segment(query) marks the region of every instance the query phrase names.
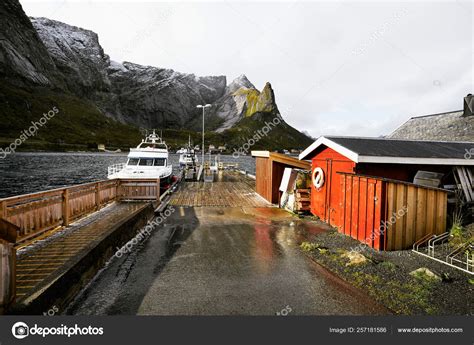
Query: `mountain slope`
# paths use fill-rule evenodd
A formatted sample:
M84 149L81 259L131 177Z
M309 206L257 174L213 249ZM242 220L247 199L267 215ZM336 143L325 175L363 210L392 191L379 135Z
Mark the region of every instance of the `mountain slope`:
M39 38L37 33L27 16L25 15L19 2L15 0L4 0L0 5L0 77L3 81L23 86L28 85L39 85L53 87L62 87L62 79L46 48Z
M140 127L168 129L165 133L174 133L171 141L182 139L178 131L189 133L202 130L202 111L196 108L197 104L213 104L206 114L206 130L216 131L208 135L215 140L214 145L238 146L256 130L262 127L269 118L280 118L280 125L259 142L257 148L265 144L270 148L304 148L310 139L285 123L278 110L271 85L267 83L261 93L243 74L227 85L226 76L213 76L199 77L169 69L140 65L129 62L118 63L111 60L100 45L98 35L94 32L45 18L27 18L17 0L6 0L0 4L0 76L2 80L0 91L0 121L8 124L0 129L0 135L4 138L15 138L18 132L25 128L53 105L58 107L63 117L57 117L48 124L48 128L55 129L38 135L37 139L44 142L87 143L90 147L95 143L107 142L122 147L137 137Z

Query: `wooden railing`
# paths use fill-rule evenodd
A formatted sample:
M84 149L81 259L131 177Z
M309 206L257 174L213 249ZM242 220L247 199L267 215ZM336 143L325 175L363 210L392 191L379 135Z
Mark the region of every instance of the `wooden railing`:
M16 243L22 242L59 226L68 226L71 222L99 209L112 201L129 200L136 200L159 201L160 193L159 180L153 179L137 179L129 180L115 179L83 184L36 193L0 199L0 219L3 219L19 228L17 235Z
M15 244L19 228L16 226L0 218L0 314L4 314L6 308L14 302L16 291L16 253Z

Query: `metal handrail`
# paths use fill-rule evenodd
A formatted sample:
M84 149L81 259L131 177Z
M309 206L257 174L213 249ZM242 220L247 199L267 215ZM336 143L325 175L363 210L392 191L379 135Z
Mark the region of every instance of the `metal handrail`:
M446 232L441 235L436 235L431 239L428 242L428 255L434 256L435 252L434 245L438 242L439 242L438 245L442 244L443 243L449 239L450 232Z
M420 246L431 239L433 235L434 234L430 233L417 240L413 245L413 250L414 250L418 251Z

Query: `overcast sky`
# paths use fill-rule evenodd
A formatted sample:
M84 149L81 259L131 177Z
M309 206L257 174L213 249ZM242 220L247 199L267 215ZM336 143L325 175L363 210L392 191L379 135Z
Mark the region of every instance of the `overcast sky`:
M470 1L420 2L374 2L335 1L301 2L297 1L273 2L166 2L35 1L19 0L28 16L46 17L95 31L106 53L115 61L129 61L141 64L169 68L198 75L226 75L228 83L243 73L260 90L268 80L272 83L280 111L288 123L315 136L331 134L377 136L389 133L409 117L462 109L464 95L474 92L473 59L473 7Z

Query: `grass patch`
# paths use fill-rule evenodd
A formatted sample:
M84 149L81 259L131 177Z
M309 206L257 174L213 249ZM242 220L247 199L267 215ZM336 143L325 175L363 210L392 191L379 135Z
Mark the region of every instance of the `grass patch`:
M312 243L305 241L300 244L300 248L304 251L306 252L310 252L313 251L319 247L318 244Z

